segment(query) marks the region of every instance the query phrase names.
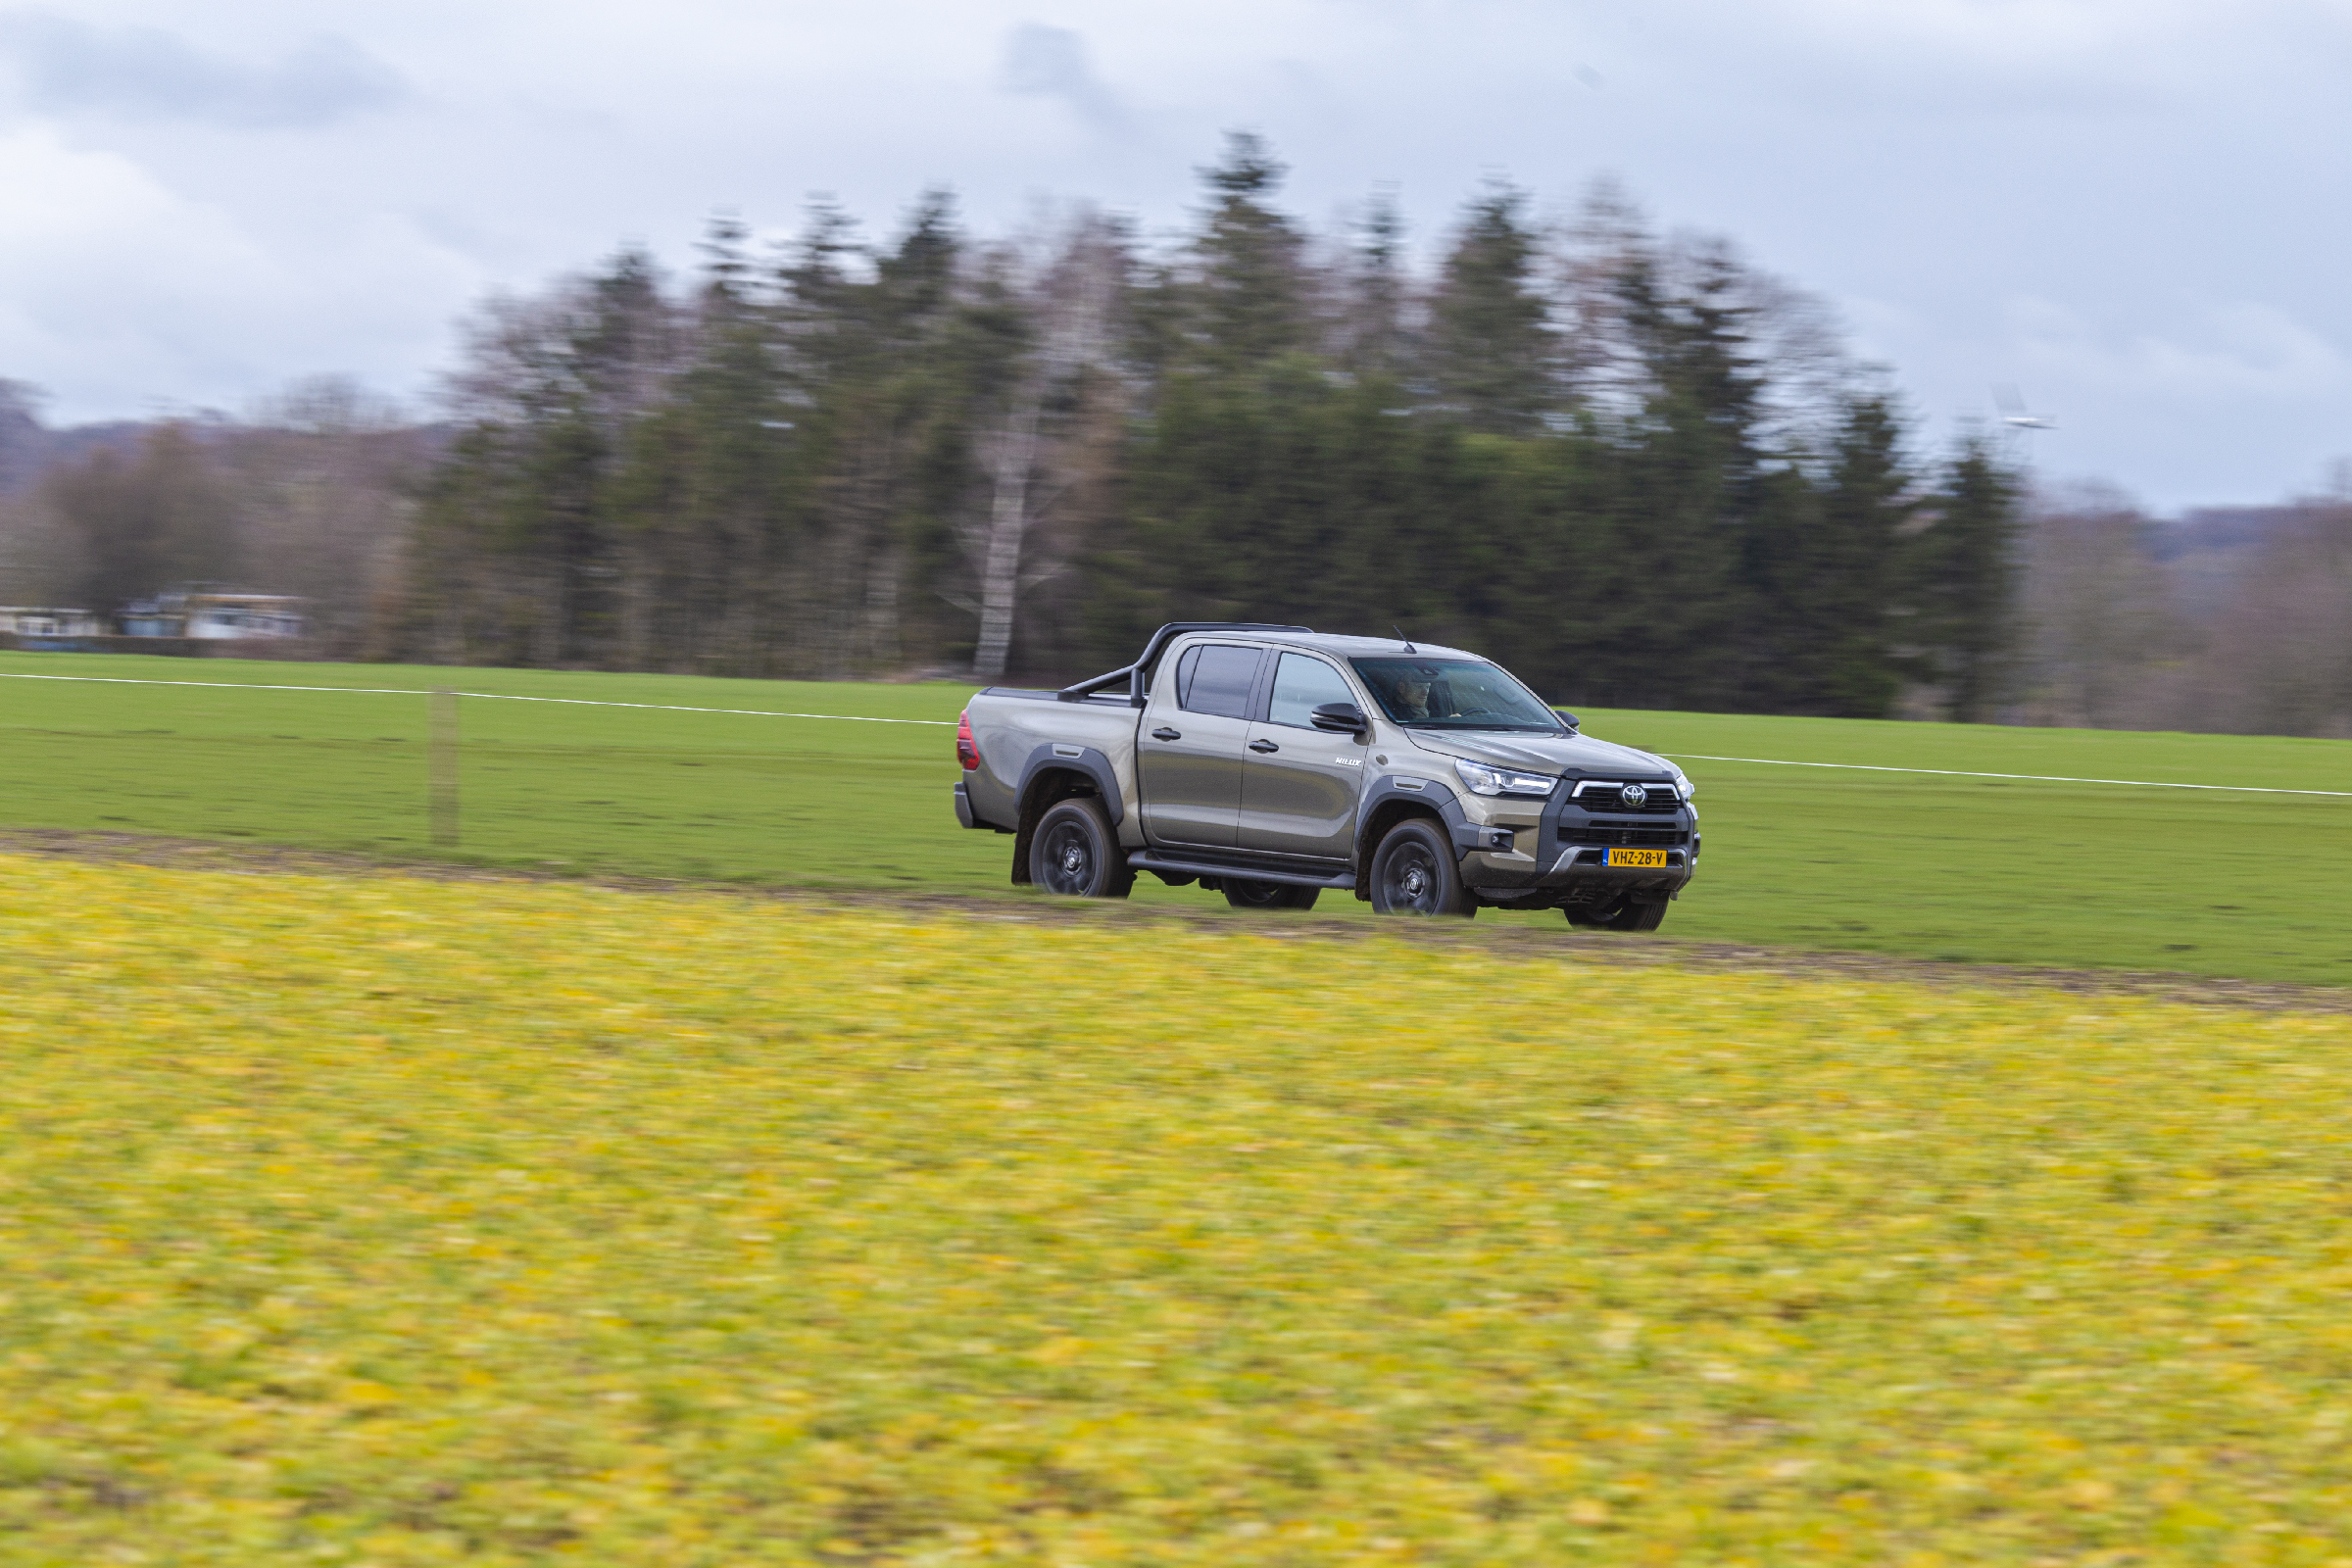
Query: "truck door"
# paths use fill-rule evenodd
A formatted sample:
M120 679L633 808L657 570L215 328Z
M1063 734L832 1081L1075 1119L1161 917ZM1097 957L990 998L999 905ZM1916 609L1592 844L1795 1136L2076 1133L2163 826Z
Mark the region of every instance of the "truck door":
M1308 718L1314 707L1328 703L1362 703L1336 665L1312 655L1279 653L1264 719L1250 726L1244 771L1239 848L1344 862L1353 852L1354 817L1363 783L1365 746L1354 735L1315 730Z
M1262 658L1261 649L1209 642L1189 647L1177 657L1172 673L1164 663L1153 682L1137 740L1138 779L1142 820L1151 842L1233 848L1237 841L1250 705Z

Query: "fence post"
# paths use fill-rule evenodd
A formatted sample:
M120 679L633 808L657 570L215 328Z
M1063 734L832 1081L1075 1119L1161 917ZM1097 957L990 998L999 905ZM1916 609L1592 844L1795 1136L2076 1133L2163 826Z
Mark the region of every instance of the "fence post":
M430 837L435 848L456 849L460 838L458 763L459 737L457 694L451 688L435 687L429 696L428 786Z

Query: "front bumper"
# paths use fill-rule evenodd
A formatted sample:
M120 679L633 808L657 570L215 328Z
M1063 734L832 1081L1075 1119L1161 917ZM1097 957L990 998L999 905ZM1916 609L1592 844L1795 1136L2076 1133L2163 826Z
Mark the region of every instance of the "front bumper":
M1545 803L1536 827L1519 826L1498 843L1495 827L1476 824L1457 834L1464 881L1483 898L1494 903L1541 906L1610 902L1629 894L1659 900L1674 897L1691 880L1701 846L1695 812L1688 802L1677 802L1667 810L1629 811L1617 808L1588 808L1571 794L1575 781L1569 781ZM1664 855L1663 866L1613 866L1606 863L1611 848L1654 849Z
M1463 880L1482 898L1500 904L1522 903L1538 906L1607 902L1630 892L1672 898L1688 885L1694 873L1693 855L1686 849L1668 849L1666 867L1610 866L1600 862L1606 849L1592 846L1572 846L1547 864L1526 858L1475 852L1462 862Z

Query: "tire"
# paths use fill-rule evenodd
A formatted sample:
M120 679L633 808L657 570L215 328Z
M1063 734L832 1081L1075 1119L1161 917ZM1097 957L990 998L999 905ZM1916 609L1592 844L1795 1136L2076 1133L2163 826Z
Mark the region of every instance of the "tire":
M1571 926L1629 932L1654 931L1661 925L1667 908L1666 902L1642 903L1622 899L1612 905L1597 906L1567 906L1562 910Z
M1461 880L1458 863L1447 836L1429 820L1416 818L1396 824L1384 838L1374 856L1371 868L1371 903L1376 913L1472 917L1476 912L1476 902Z
M1050 894L1072 897L1126 898L1132 890L1135 874L1100 803L1093 798L1066 799L1051 808L1039 821L1030 845L1030 872L1033 883Z
M1226 878L1222 880L1222 890L1230 905L1237 908L1257 910L1272 909L1312 909L1322 890L1312 887Z

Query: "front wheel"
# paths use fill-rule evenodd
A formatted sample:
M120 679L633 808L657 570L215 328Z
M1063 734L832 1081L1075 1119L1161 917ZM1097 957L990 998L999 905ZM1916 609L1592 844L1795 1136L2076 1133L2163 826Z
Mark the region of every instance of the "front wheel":
M1567 906L1563 910L1570 925L1590 928L1633 932L1654 931L1661 925L1667 908L1666 902L1638 903L1628 899L1622 899L1611 905L1592 906Z
M1223 893L1233 907L1245 909L1312 909L1321 891L1314 887L1226 878L1221 881Z
M1122 899L1130 894L1135 878L1107 817L1097 799L1081 797L1058 802L1043 815L1032 838L1030 853L1031 881L1050 893L1062 896Z
M1427 819L1411 819L1396 825L1381 842L1371 865L1371 901L1376 913L1472 917L1477 904L1461 880L1457 861L1447 837Z

